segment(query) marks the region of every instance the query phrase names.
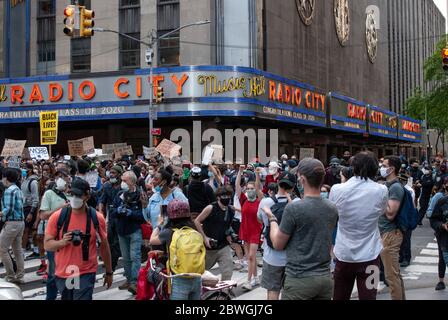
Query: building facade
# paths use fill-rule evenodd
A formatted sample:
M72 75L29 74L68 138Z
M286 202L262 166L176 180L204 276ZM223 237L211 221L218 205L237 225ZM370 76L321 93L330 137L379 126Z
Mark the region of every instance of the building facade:
M187 28L159 42L154 57L154 83L165 89L165 102L157 106L159 116L155 126L162 128L162 136L169 138L174 129L184 129L193 133L193 120L201 121L201 130L216 129L224 133L226 129L279 129L280 152L300 154L302 150L313 150L314 154L325 161L333 154L341 155L344 150L357 151L370 148L380 156L395 153L400 146L411 156L418 156L422 133L421 122L405 118L391 103L391 62L389 32L389 10L400 9L388 4L399 0L276 1L272 0L113 0L83 0L78 3L94 10L96 27L114 30L148 41L151 29L159 36L192 22L210 20L212 24ZM98 32L91 39L71 39L63 33L63 9L71 0L14 0L4 2L5 18L5 35L13 29L17 36L8 39L4 45L5 77L0 83L6 90L6 100L0 103L0 138L26 139L31 147L39 144L38 110L60 110L60 140L54 149L62 153L67 152L67 141L94 135L96 144L128 142L139 152L148 140L148 114L149 72L145 60L145 46L112 33ZM25 132L19 125L23 123L28 123Z

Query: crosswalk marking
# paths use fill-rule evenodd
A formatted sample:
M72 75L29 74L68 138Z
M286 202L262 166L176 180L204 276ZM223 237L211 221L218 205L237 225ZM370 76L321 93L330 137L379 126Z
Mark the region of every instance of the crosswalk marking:
M432 249L438 249L438 247L437 243L428 243L427 248Z
M431 264L437 264L438 262L438 257L428 257L418 256L412 261L416 263Z
M426 249L422 249L420 253L420 254L425 255L437 256L439 255L438 250Z
M411 272L430 273L438 273L438 266L430 265L423 265L413 264L406 268L405 269L406 272Z

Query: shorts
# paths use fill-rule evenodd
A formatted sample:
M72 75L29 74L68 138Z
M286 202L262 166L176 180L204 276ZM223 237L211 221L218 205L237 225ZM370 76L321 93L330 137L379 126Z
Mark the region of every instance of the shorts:
M24 214L25 224L25 228L32 229L37 217L37 211L35 210L33 214L32 220L30 222L26 222L26 219L32 208L33 207L25 207L23 208Z
M45 233L46 228L48 224L48 220L41 220L38 226L37 233L39 235L44 235Z
M261 283L261 287L269 291L280 292L283 286L284 281L285 277L285 266L281 267L277 266L273 266L269 264L265 261L263 261L262 276Z

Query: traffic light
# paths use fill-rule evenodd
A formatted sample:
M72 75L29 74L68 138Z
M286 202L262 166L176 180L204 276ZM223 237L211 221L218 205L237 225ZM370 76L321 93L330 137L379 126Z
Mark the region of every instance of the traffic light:
M159 86L158 85L155 99L156 103L162 103L162 102L164 98L164 94L163 87Z
M94 35L94 32L92 28L94 27L94 23L93 19L95 16L95 14L93 10L89 10L82 6L80 8L80 37L90 37Z
M75 26L75 18L76 8L74 5L70 5L65 8L64 13L65 18L64 19L64 23L65 25L63 31L67 36L72 36L74 32Z
M443 68L447 73L448 71L448 47L442 50L442 62Z

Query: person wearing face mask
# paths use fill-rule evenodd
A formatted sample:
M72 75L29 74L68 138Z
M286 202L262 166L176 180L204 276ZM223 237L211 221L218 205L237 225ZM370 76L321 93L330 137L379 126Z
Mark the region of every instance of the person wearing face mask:
M24 203L25 225L25 229L23 235L22 242L22 246L23 250L27 250L29 246L29 237L33 231L37 230L38 223L38 219L37 214L39 203L39 180L38 176L34 172L34 167L32 163L26 163L25 171L21 171L26 174L26 176L22 183L21 188L23 196ZM39 258L39 254L37 251L37 245L31 254L26 257L26 260L30 259Z
M288 156L285 154L283 154L280 159L281 167L282 171L285 171L285 169L287 166Z
M106 270L104 284L109 289L113 281L113 273L111 267L110 248L107 240L106 223L103 215L87 205L90 192L90 185L84 180L75 177L71 184L69 206L61 209L51 215L46 229L44 242L45 250L54 252L56 267L55 271L56 285L61 296L61 300L92 300L98 266L97 241L99 244L99 251ZM77 267L78 280L75 287L67 279L73 277L73 266Z
M256 254L260 242L260 238L262 230L262 225L257 218L258 207L263 196L260 189L260 180L259 173L261 168L257 168L256 173L256 181L247 183L244 192L240 186L241 177L245 168L244 166L240 166L236 182L236 195L239 199L241 206L241 223L239 237L244 243L244 249L248 263L248 281L243 285L243 289L248 290L252 290L254 286L259 285L259 280L257 274L257 265Z
M327 199L329 198L329 194L330 194L331 187L327 185L323 185L321 188L321 194L322 198Z
M421 179L421 184L422 188L421 195L419 201L420 206L419 213L419 225L422 225L422 222L428 208L431 195L434 185L434 181L432 177L432 168L428 166L422 169L423 175Z
M336 184L340 184L341 182L340 172L341 168L341 161L336 157L332 157L330 160L330 165L326 170L325 178L324 180L324 184L328 185L331 187Z
M411 167L409 171L410 175L413 179L414 184L413 186L415 193L415 207L419 206L418 205L417 202L420 197L422 188L421 181L423 174L422 170L420 170L418 161L416 159L412 159L411 162Z
M48 222L48 221L52 214L69 205L69 201L71 197L68 193L71 178L70 178L68 170L61 168L56 173L56 182L52 189L46 191L43 196L42 199L39 212L41 220L38 229L38 234L41 238L42 244L43 247L43 239ZM36 273L39 275L45 275L47 272L46 293L46 300L56 300L57 294L57 289L55 281L55 268L54 253L47 251L48 267L48 274L47 271L47 266L44 255L41 255L41 265Z
M137 182L137 177L133 171L127 171L122 175L121 182L121 190L116 196L114 200L114 207L111 211L110 219L116 221L116 225L119 241L120 249L124 262L125 276L128 281L119 287L120 290L127 290L134 295L136 294L136 286L138 273L141 265L141 248L143 240L142 235L141 225L145 223L145 219L143 215L143 209L147 202L146 194L140 191L136 184Z
M167 167L167 168L159 170L155 175L153 181L154 193L148 201L148 205L146 208L144 215L147 222L150 222L153 228L159 226L159 219L160 215L166 216L166 207L171 200L177 199L181 201L188 202L188 200L185 196L180 189L170 189L170 185L172 181L173 171L171 167ZM168 220L163 220L166 222Z
M103 191L101 196L99 200L99 211L102 212L107 220L107 234L111 252L112 269L114 273L115 271L121 254L117 231L116 220L110 218L111 211L117 208L114 207L114 200L117 195L121 190L121 176L123 173L122 167L117 165L118 166L114 166L110 169L109 180L103 187Z
M342 157L341 164L341 166L348 167L350 166L350 160L352 157L350 151L346 150L348 151L345 151Z
M384 266L384 271L386 280L389 285L390 292L392 300L405 300L405 292L404 283L400 271L399 255L404 236L402 232L399 228L396 222L396 218L399 212L400 206L405 196L404 188L399 181L398 176L401 166L401 161L399 157L393 156L389 156L384 158L383 166L380 170L381 176L386 179L386 185L389 190L387 208L384 214L380 218L378 224L382 240L383 248L381 255L381 259Z
M219 271L222 281L226 281L231 280L233 271L233 263L230 245L233 242L231 237L232 231L231 226L234 215L234 211L230 205L233 189L229 186L219 187L215 194L217 201L207 206L194 221L197 230L202 234L206 248L206 269L210 270L217 262L219 267Z
M215 193L210 185L201 181L201 168L194 166L190 172L190 182L185 188L185 195L187 196L190 207L192 217L194 219L203 211L205 207L216 201Z
M3 223L3 227L0 234L0 257L6 272L6 281L19 284L24 284L24 277L25 273L24 266L24 261L21 243L25 226L24 222L23 199L22 193L16 184L19 178L19 172L15 169L7 168L2 170L2 184L4 185L5 189L2 200L2 209L0 213L0 218ZM14 273L13 263L9 254L9 248L11 247L15 257L17 265L17 271Z

